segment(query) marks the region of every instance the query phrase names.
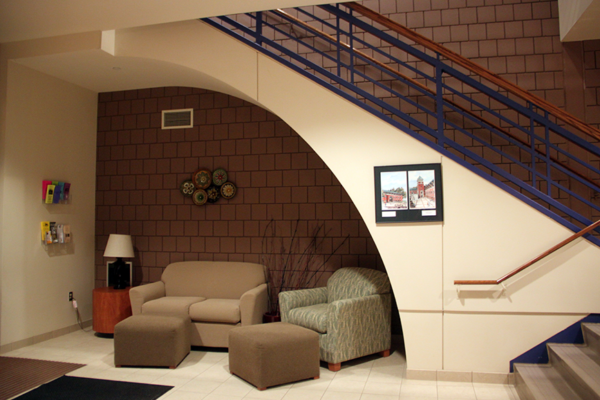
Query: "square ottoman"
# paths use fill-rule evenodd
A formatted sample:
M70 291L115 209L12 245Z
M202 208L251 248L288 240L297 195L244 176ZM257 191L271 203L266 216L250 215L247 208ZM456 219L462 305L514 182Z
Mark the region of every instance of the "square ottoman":
M311 330L291 324L280 322L234 328L229 333L229 368L231 373L236 375L254 385L261 391L268 387L311 378L318 379L320 375L320 363L319 340L318 334Z
M160 366L174 368L190 353L191 347L190 339L191 335L191 322L188 317L153 315L134 315L120 322L115 326L114 337L114 358L115 366Z

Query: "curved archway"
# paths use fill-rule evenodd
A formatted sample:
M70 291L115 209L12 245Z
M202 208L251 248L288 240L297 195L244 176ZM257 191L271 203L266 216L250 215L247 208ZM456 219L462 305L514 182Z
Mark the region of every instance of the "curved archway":
M356 210L357 215L364 223L364 231L372 233L373 209L373 183L372 169L362 167L363 163L352 162L368 154L371 159L378 154L364 146L365 139L369 143L373 128L380 138L399 142L394 130L350 104L299 76L289 79L289 74L296 75L250 49L202 23L195 21L123 31L117 35L117 58L130 58L158 61L199 72L202 79L209 77L202 86L238 97L271 111L298 133L327 165L344 188ZM381 238L390 252L394 252L397 246L386 234ZM385 266L395 291L398 271ZM379 153L382 164L396 159L396 155ZM400 318L395 307L396 330L406 330L404 324L400 327ZM414 160L422 160L422 149L412 153ZM439 154L429 151L430 161L439 161ZM186 46L171 46L182 38L186 38ZM440 252L429 252L427 257L440 257ZM400 288L401 298L412 294ZM382 245L374 241L372 246L378 248ZM195 48L198 52L191 53L189 48ZM376 143L371 142L370 146L379 147ZM410 153L404 142L403 147ZM421 147L414 143L415 149Z

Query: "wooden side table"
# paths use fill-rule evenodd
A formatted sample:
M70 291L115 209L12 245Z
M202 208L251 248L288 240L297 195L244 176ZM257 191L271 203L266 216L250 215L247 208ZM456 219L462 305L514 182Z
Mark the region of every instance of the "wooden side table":
M130 286L124 289L114 289L112 286L93 289L93 330L98 333L105 334L114 334L114 328L117 323L132 315L131 305L129 295Z

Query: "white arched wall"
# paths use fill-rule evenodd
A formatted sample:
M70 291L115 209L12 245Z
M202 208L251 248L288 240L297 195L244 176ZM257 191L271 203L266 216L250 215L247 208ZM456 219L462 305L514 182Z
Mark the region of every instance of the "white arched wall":
M431 378L446 373L446 377L476 377L475 373L498 373L500 378L509 371L510 360L590 313L598 311L600 292L595 287L600 271L596 261L600 255L600 249L584 240L578 241L536 265L531 272L510 282L506 290L482 288L457 292L453 279L492 279L504 274L569 236L572 232L456 163L309 80L201 22L192 21L181 23L116 32L116 56L158 59L201 71L278 115L306 140L327 164L347 191L363 218L379 250L391 279L402 320L409 374ZM441 162L443 179L445 221L441 223L376 224L374 212L374 166Z

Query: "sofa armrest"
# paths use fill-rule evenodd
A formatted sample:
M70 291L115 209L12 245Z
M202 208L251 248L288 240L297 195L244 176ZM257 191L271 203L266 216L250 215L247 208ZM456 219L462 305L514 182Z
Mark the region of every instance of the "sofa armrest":
M279 303L281 319L282 322L288 322L288 315L289 311L295 308L310 306L327 302L327 287L321 287L319 288L307 289L287 291L279 293Z
M244 293L240 299L240 304L241 324L242 326L258 324L262 323L263 315L267 312L268 306L267 284L264 283Z
M146 302L165 296L165 287L162 281L152 283L143 285L131 288L129 294L132 310L132 314L135 315L141 314L142 310L142 305Z
M334 363L340 362L389 349L391 345L391 293L379 295L373 295L357 298L347 299L331 302L328 307L328 324L327 328L328 346L325 350L327 362Z

